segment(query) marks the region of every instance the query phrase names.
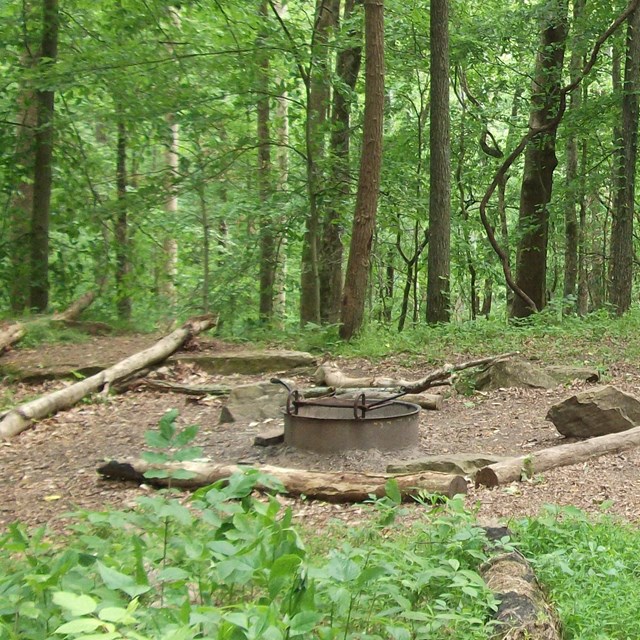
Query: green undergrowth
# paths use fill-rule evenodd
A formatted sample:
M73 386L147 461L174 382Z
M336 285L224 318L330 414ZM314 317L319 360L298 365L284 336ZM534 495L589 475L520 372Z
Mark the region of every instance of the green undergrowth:
M479 357L518 350L525 358L536 358L550 362L583 363L606 369L612 362L636 363L640 358L640 310L634 309L619 319L604 312L595 313L583 318L573 317L561 318L551 311L541 313L526 320L509 323L502 319L481 320L444 324L433 326L421 325L399 333L392 327L374 324L368 325L357 338L347 343L339 340L337 326L324 327L294 328L279 332L255 331L244 338L266 344L274 344L336 355L366 357L375 359L394 358L403 353L403 363L437 365L457 357Z
M345 533L323 549L304 542L288 508L283 508L275 497L257 499L251 494L255 482L273 482L252 470L232 478L227 486L217 485L197 491L187 505L168 494L142 497L133 511L88 512L77 515L71 533L62 540L49 537L43 529L31 533L14 523L0 542L0 638L15 640L69 639L102 640L118 638L176 640L201 638L239 640L331 639L394 640L457 638L461 640L487 638L492 629L491 616L497 604L475 569L487 556L487 541L457 498L437 509L426 503L424 520L410 530L392 524L396 506L389 497L374 508L373 520L366 532Z
M640 638L640 617L638 611L640 604L640 533L637 528L604 515L595 519L572 507L563 508L548 506L540 517L519 522L514 527L522 552L531 560L537 576L547 591L550 599L562 623L564 640L623 640Z

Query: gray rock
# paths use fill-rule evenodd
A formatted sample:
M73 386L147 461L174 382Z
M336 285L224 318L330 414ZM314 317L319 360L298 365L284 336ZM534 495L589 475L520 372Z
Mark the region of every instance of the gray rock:
M552 422L560 433L567 437L580 437L584 438L604 435L628 430L640 424L640 401L635 397L620 390L613 386L603 386L576 394L551 407L547 414L546 419Z
M387 473L418 473L422 471L432 471L448 473L468 475L472 476L481 468L500 461L504 459L503 457L490 454L478 453L460 453L458 454L446 454L430 456L410 461L389 464L386 469Z
M316 358L309 353L292 351L277 351L241 351L208 355L188 354L180 354L173 356L170 360L186 363L193 363L200 367L207 372L213 374L227 375L235 373L248 375L276 371L284 371L302 367L308 367L316 365Z
M512 387L549 389L558 385L557 380L538 365L519 359L509 359L507 360L499 361L489 366L476 377L475 386L477 390L492 390Z
M596 369L588 367L575 366L549 365L544 367L544 370L561 384L569 383L575 380L583 381L591 383L597 383L600 379L600 372Z
M228 401L222 409L219 423L261 421L266 419L282 418L282 409L286 403L287 393L283 386L264 382L255 384L240 385L231 390Z

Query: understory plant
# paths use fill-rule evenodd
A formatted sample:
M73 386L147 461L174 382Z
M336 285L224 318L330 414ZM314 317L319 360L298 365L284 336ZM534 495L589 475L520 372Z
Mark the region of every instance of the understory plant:
M486 557L488 541L458 498L437 506L426 500L423 519L410 529L393 523L400 503L397 488L390 482L388 496L373 503L369 526L342 529L333 544L309 553L289 508L283 508L277 496L281 484L255 469L247 469L222 482L198 490L188 499L170 490L139 498L135 509L127 511L78 512L66 538L51 537L44 528L31 532L19 524L12 524L0 540L0 640L41 640L45 638L96 640L186 640L200 638L227 640L287 640L292 638L386 640L457 638L461 640L486 638L492 627L490 618L497 604L475 569ZM176 430L174 412L164 417L158 436L146 438L152 447L170 447L164 458L156 452L154 462L178 461L198 452L189 446L195 429ZM255 485L274 489L271 495L255 495Z

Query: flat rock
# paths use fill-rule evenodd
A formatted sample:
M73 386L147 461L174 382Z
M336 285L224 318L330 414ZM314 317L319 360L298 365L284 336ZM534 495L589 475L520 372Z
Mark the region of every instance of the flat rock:
M576 380L592 383L597 383L600 379L600 373L597 369L589 367L579 366L548 365L544 367L544 371L555 379L561 384L572 382Z
M477 390L493 390L501 388L517 387L522 388L536 388L549 389L557 386L558 382L554 377L545 371L542 367L524 360L511 358L507 360L499 361L490 365L476 377L475 386Z
M546 418L554 424L559 433L567 437L577 437L586 438L620 432L630 429L640 424L640 401L635 397L609 385L596 388L578 393L551 407L548 412Z
M446 454L429 456L411 461L389 464L386 469L387 473L417 473L423 471L434 471L448 473L468 475L472 476L481 468L500 461L504 459L504 457L491 454L477 453L460 453L458 454Z
M266 383L239 385L231 390L227 403L223 406L220 417L220 423L260 421L282 417L282 409L286 404L287 393L283 386Z
M195 364L210 374L227 375L237 373L246 375L278 371L284 371L304 367L316 366L316 359L312 354L305 352L272 350L262 351L247 350L204 355L194 354L178 354L173 356L168 360Z
M284 443L284 438L285 436L283 427L275 427L264 431L263 431L254 437L254 445L263 447L276 445L279 444Z

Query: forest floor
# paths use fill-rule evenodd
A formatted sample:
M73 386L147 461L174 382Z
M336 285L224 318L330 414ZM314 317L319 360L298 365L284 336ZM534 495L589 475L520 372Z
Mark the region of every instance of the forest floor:
M95 468L105 460L137 457L144 448L144 432L156 428L162 415L171 408L179 409L179 426L194 424L201 426L196 442L214 462L265 464L321 470L384 471L387 464L433 454L468 452L519 455L567 442L544 417L549 407L587 385L578 383L549 390L504 389L467 395L451 393L440 411L421 411L420 446L392 453L366 451L324 456L297 451L283 445L262 448L253 445L254 436L266 426L257 422L218 424L224 399L208 396L204 398L155 391L140 387L107 398L97 397L39 423L10 441L0 443L0 527L18 520L30 525L48 524L55 529L63 529L72 510L130 507L149 488L101 479ZM544 504L574 505L594 514L605 508L630 521L640 521L640 449L596 458L585 463L548 471L532 480L491 490L470 486L467 501L482 522L504 521L514 517L537 514ZM155 336L95 337L86 343L46 345L33 349L16 349L0 358L0 366L17 361L23 366L69 365L73 367L101 360L115 362L154 343ZM367 508L360 505L337 505L282 498L307 526L320 527L333 518L356 524L366 518ZM401 355L383 360L337 359L343 371L419 379L435 368L426 362L406 367L406 357ZM219 384L231 385L268 380L271 374L260 376L212 376L190 364L168 364L161 369L164 379L192 385ZM0 406L8 407L71 383L55 379L38 383L18 383L0 380ZM640 369L612 365L603 380L640 397ZM218 341L199 339L196 348L204 352L237 349ZM312 385L311 371L288 374L301 390ZM465 354L451 355L451 361L463 360ZM417 504L408 511L422 509Z

